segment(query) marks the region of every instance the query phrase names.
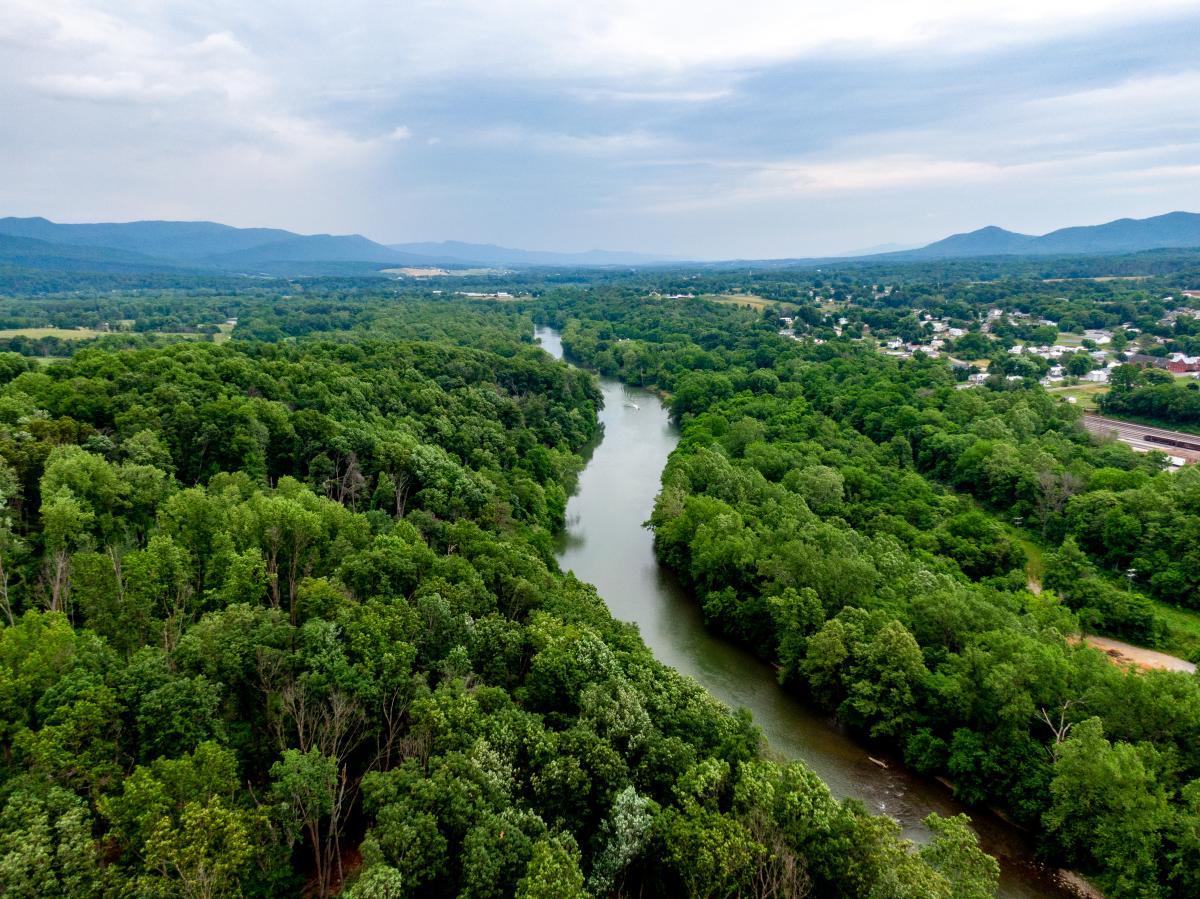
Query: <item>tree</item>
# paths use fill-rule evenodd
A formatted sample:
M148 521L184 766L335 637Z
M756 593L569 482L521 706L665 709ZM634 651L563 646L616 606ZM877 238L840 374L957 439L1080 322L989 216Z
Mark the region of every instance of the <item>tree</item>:
M1159 882L1158 857L1164 828L1170 819L1164 791L1156 776L1157 755L1146 743L1136 747L1127 743L1110 743L1104 736L1101 720L1092 718L1077 724L1066 741L1059 745L1050 789L1053 802L1043 818L1046 830L1068 862L1102 870L1102 885L1116 893L1136 895L1143 886Z
M271 791L278 813L293 841L304 831L314 861L315 879L314 886L318 896L329 896L335 882L342 879L340 848L340 826L346 798L346 771L340 768L337 761L314 748L305 753L292 749L285 750L280 760L271 766L272 787Z
M579 851L572 837L563 833L544 836L534 844L531 857L524 877L517 883L516 899L587 899L591 894L584 889L584 879L579 866Z
M38 899L49 896L60 896L66 899L84 899L96 894L100 878L99 855L91 834L91 817L83 801L71 792L57 787L42 789L31 783L20 786L7 799L0 811L0 893L11 899Z
M969 818L964 814L946 818L931 813L924 821L934 835L934 839L919 850L919 857L950 882L954 899L993 899L999 884L999 864L979 848L977 835L971 830Z
M709 897L716 899L735 896L747 888L753 876L758 859L765 851L739 822L716 812L690 804L685 811L672 813L664 823L663 838L668 862L683 885L687 896L696 898Z
M594 857L587 885L592 895L605 895L615 889L619 894L621 875L630 863L640 855L649 841L655 805L651 799L640 796L632 786L627 786L615 797L609 817L602 823L599 834L600 850Z
M15 624L14 611L10 591L12 555L21 546L22 540L14 533L11 504L20 496L20 484L16 472L0 457L0 612L11 626Z
M184 805L177 822L163 816L149 834L145 844L145 864L147 868L178 884L180 892L187 899L214 899L218 896L241 896L241 879L262 851L263 821L262 816L226 807L222 799L214 799L204 805L194 802Z
M928 674L920 649L911 633L899 621L890 621L865 643L855 644L854 661L849 681L849 694L842 707L850 717L867 727L873 737L899 735L906 730L908 720L914 716L917 704L916 695Z

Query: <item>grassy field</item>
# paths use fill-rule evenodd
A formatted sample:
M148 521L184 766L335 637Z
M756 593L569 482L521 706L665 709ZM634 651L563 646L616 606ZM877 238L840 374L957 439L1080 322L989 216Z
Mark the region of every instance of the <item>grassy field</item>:
M703 294L697 298L719 303L744 307L748 306L759 312L766 308L777 306L786 313L795 309L795 304L771 300L752 294Z
M1161 650L1168 653L1187 660L1195 660L1200 654L1200 612L1176 607L1152 600L1156 613L1167 625L1168 633Z
M0 329L0 339L23 337L38 339L49 337L55 337L65 340L83 340L97 337L109 332L83 328L75 329L69 329L50 327L38 328Z
M1028 580L1031 586L1035 584L1040 588L1044 575L1044 558L1042 548L1030 540L1018 534L1017 539L1025 553L1027 558L1026 572Z
M1082 334L1070 333L1060 333L1055 341L1055 345L1076 349L1082 347L1082 342L1085 338Z
M1107 392L1109 388L1106 384L1088 383L1069 386L1048 388L1047 393L1060 398L1075 397L1077 405L1086 411L1093 412L1097 410L1097 398Z
M71 329L51 327L36 328L0 329L0 340L23 337L33 340L52 337L68 341L76 341L87 340L114 334L129 334L134 332L126 331L102 331L94 329L82 328ZM154 336L175 337L192 340L203 340L207 335L197 332L137 332L145 336ZM214 335L214 341L219 343L229 339L233 326L221 323L218 334Z
M1200 612L1169 605L1150 598L1155 614L1166 626L1166 634L1161 644L1149 648L1190 661L1200 661ZM1045 572L1044 551L1042 547L1024 536L1019 531L1014 534L1027 556L1026 575L1032 589L1035 584L1040 588Z

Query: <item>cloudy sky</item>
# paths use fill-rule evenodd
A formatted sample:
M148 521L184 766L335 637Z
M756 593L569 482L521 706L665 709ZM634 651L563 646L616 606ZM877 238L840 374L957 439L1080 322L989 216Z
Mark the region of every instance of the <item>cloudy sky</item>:
M383 242L454 239L554 250L601 248L650 251L694 258L796 256L853 250L888 242L917 243L988 224L1039 233L1056 227L1200 207L1200 3L1195 0L845 0L817 3L806 0L604 0L416 0L317 2L270 0L124 0L0 0L0 215L43 215L61 221L199 218L312 232L360 232Z

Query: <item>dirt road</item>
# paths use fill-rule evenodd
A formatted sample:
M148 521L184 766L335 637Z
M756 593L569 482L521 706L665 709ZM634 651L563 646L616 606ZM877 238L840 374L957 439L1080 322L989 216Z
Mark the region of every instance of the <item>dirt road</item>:
M1131 664L1146 669L1158 669L1194 673L1196 669L1196 664L1163 653L1135 646L1114 639L1096 636L1087 636L1082 639L1088 644L1107 654L1116 662L1123 664Z

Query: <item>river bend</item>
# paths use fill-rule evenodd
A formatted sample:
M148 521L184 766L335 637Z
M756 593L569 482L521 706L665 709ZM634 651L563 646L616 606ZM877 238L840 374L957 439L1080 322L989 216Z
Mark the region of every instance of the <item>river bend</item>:
M650 516L664 466L679 437L657 395L601 377L604 406L599 415L604 428L600 440L585 453L586 465L567 507L567 527L559 546L559 566L596 586L614 617L637 624L644 641L659 660L692 677L728 706L749 708L775 756L802 760L826 782L837 797L859 799L871 812L888 815L900 823L905 835L919 842L928 836L922 821L931 811L947 816L966 811L942 784L906 772L898 758L869 751L889 768L872 761L867 749L821 712L783 691L770 668L748 652L705 629L700 609L654 556L652 533L642 525ZM988 811L970 810L982 847L1000 861L1002 899L1075 896L1033 861L1031 846L1024 834ZM564 356L558 332L540 327L534 332L544 349L558 359Z

